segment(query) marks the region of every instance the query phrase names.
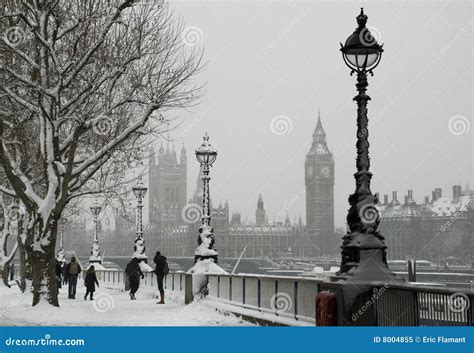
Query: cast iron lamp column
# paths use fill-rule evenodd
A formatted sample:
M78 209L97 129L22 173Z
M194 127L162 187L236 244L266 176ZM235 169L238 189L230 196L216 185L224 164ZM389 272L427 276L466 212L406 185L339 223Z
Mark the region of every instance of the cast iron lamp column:
M378 199L377 195L373 195L370 188L370 183L372 176L370 169L368 130L367 103L370 99L366 92L368 84L367 79L367 74L373 75L373 70L379 63L382 55L383 49L372 36L366 27L367 17L362 10L357 18L358 28L349 36L343 46L341 42L341 50L344 61L351 70L351 75L356 72L357 76L356 86L358 93L354 98L357 104L357 156L356 163L357 171L354 175L356 183L356 190L349 198L350 208L347 216L348 232L343 238L341 266L339 274L344 275L352 275L370 280L382 279L393 275L388 269L386 255L386 247L383 236L377 230L380 221L377 207Z
M96 200L93 206L90 207L91 212L94 218L94 235L93 242L91 250L91 254L89 259L89 263L94 264L92 263L97 263L101 264L102 260L100 256L100 251L98 237L98 217L101 212L102 208L102 207L98 206L98 204L97 200Z
M65 218L61 218L59 222L60 239L59 240L59 249L57 255L57 260L61 263L65 263L66 261L65 257L64 244L63 237L64 239L64 232L65 224L67 220Z
M145 246L145 242L143 238L143 217L142 219L143 211L143 200L147 192L147 188L143 184L142 177L139 177L137 185L133 186L132 190L137 200L137 237L134 243L134 252L133 256L139 260L144 260L146 263L147 256L145 252L146 250Z
M199 227L198 247L195 252L195 262L207 259L213 259L216 264L218 260L218 253L213 247L215 241L212 227L210 225L211 218L210 213L210 200L209 183L210 179L209 175L210 169L217 157L217 152L209 142L209 138L206 132L202 145L195 151L196 157L202 169L203 173L202 179L203 181L203 205L202 224L200 228Z

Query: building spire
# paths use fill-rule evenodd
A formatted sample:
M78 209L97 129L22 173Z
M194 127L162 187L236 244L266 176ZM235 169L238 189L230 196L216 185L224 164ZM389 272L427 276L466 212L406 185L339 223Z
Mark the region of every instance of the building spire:
M326 137L326 134L322 125L321 120L320 110L318 107L318 118L316 127L313 134L313 140L316 142L324 142Z

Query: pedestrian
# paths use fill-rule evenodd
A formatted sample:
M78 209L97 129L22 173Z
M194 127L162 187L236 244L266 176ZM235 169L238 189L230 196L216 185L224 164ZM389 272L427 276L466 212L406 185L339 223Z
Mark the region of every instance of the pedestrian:
M66 270L68 281L68 298L71 299L75 299L78 275L80 274L81 270L80 264L77 262L75 257L72 257L70 263L67 264Z
M62 285L61 275L62 273L61 264L56 258L55 263L55 272L57 280L57 285L58 291L62 287L61 283Z
M93 300L93 294L95 291L95 284L96 286L96 283L99 288L99 284L98 280L96 276L95 269L93 265L91 265L87 271L87 273L85 277L84 282L86 289L86 293L83 300L87 300L87 296L90 294L90 300Z
M65 263L63 263L62 266L62 284L64 285L68 284L67 268L67 264Z
M157 251L154 258L154 263L156 264L155 271L154 271L157 277L158 291L159 289L160 297L160 301L156 303L158 304L165 304L164 300L165 294L163 284L163 280L165 276L169 274L169 268L166 257L162 255L159 251Z
M128 263L125 271L126 273L130 288L130 293L129 293L131 300L135 300L136 299L135 294L138 290L140 281L140 276L143 280L144 276L144 275L140 268L138 259L136 258L132 258L130 262Z

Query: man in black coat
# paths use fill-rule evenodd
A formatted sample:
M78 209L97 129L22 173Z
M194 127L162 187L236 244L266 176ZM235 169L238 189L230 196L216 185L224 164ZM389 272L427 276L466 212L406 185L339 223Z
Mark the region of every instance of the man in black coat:
M71 299L75 299L77 283L78 275L80 274L81 270L80 264L77 262L75 257L72 257L70 263L67 264L66 268L66 272L68 280L68 298Z
M125 271L128 278L129 283L130 287L130 296L131 300L135 300L136 299L135 294L139 288L140 276L143 280L144 276L144 275L140 268L138 259L136 258L132 258L132 260L128 263Z
M160 294L160 301L156 303L159 304L164 304L164 298L165 294L163 284L164 275L165 277L169 272L168 263L167 265L166 257L164 257L158 250L154 258L154 262L156 265L155 269L155 273L157 276L157 281L158 287Z

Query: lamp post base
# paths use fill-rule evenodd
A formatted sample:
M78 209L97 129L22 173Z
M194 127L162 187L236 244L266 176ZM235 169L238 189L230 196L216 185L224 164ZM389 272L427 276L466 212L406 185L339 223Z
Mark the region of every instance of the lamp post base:
M215 264L218 264L218 255L209 255L205 256L201 255L195 255L194 258L194 263L204 260L211 259L213 260Z
M97 257L92 257L92 255L89 259L89 264L96 264L94 263L102 264L102 259Z
M402 279L395 276L395 275L386 265L383 260L383 254L384 250L380 249L359 249L359 262L357 266L351 268L351 270L346 274L350 277L349 281L353 283L358 282L362 283L377 282L381 282L388 283L394 281L402 281Z

